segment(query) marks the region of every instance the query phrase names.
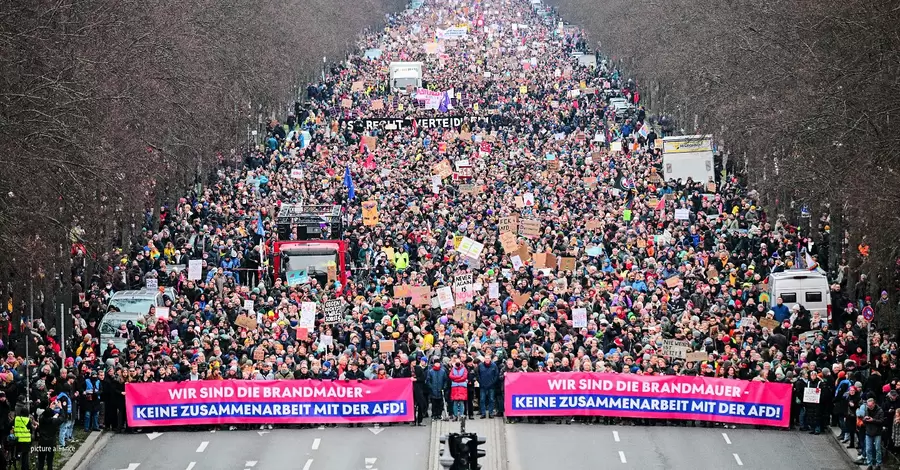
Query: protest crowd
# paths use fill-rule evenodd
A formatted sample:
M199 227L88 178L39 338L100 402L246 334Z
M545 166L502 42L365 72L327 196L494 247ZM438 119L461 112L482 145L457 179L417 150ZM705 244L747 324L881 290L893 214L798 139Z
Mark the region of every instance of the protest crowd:
M859 312L866 304L874 307L876 326L883 317L890 287L863 280L849 293L847 272L831 273L831 322L803 306L769 298L766 282L769 273L827 265L827 244L809 244L810 234L758 207L758 195L737 174L723 170L717 182L664 181L659 140L673 130L643 110L640 89L611 60L598 56L597 66L583 67L572 52L593 54L579 29L562 23L552 12L520 0L428 3L390 18L383 30L361 37L358 53L330 66L283 121L270 119L263 145L246 152L241 162L224 161L210 182L149 215L133 249L95 255L73 246L74 334L61 364L59 332L42 325L3 325L0 335L8 354L1 371L0 422L19 439L4 445L27 460L29 442L64 445L73 428L126 430L125 384L142 382L224 380L371 380L412 378L417 426L429 419L504 417L504 376L512 372L578 372L712 377L793 384L791 426L817 434L839 424L843 442L860 450L860 462L881 466L883 449L900 445L900 375L895 338L867 324ZM341 206L341 238L348 243L348 279L295 278L274 270L273 253L280 205L297 203ZM111 294L146 288L148 282L173 291L161 316L156 306L115 332L127 346L101 342L99 327ZM423 62L425 89L390 90L388 63ZM325 323L321 305L336 298L344 301L340 321ZM314 327L301 327L301 305L309 301L319 305ZM664 339L690 343L688 359L665 353ZM107 270L87 276L81 261L88 255L108 264ZM200 279L166 267L186 264L202 260ZM611 422L613 418L528 418L548 422ZM608 105L610 97L623 97L631 106L623 113ZM820 403L803 403L805 388L821 390ZM627 423L657 425L665 421L624 419ZM676 219L675 212L686 208L690 218ZM381 125L386 118L401 120L397 126ZM458 126L441 119L463 117ZM27 374L30 402L24 402ZM826 234L827 219L816 228Z

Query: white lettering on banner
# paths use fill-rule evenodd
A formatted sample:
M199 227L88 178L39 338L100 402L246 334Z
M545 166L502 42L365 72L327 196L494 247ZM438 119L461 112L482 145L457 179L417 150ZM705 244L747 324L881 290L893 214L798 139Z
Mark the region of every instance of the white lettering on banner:
M210 403L183 405L164 405L138 406L134 407L135 418L141 420L151 420L206 417L235 417L239 416L252 417L325 416L394 416L406 414L405 402L388 401L390 402L377 402L346 404L332 403Z
M355 387L294 387L286 386L282 387L275 386L271 387L203 387L196 389L168 389L170 400L197 399L233 398L320 398L363 398L363 388Z
M660 394L685 394L733 397L743 397L743 388L735 386L686 383L650 382L644 382L623 380L591 379L580 379L576 382L572 379L550 379L547 386L551 390L613 391L624 392L634 392Z

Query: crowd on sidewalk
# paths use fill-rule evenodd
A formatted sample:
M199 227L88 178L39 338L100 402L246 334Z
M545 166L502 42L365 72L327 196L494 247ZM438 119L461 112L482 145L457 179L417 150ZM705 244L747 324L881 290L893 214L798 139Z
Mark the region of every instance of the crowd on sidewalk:
M877 325L892 310L886 286L861 279L851 293L845 253L829 253L827 217L811 233L761 209L758 195L726 167L714 181L665 181L658 141L672 129L643 110L640 87L620 73L615 61L599 56L595 66L582 66L577 53L590 54L584 34L540 6L519 0L486 0L479 2L430 2L390 18L383 30L359 38L359 53L331 66L284 121L269 120L264 145L246 153L240 165L222 163L213 181L148 214L146 225L127 248L98 256L73 246L74 333L63 364L58 359L60 335L40 324L7 326L1 337L9 352L0 379L12 404L22 393L28 340L33 406L53 410L36 418L40 435L46 416L60 416L54 443L71 434L72 427L126 429L124 384L155 381L413 378L417 419L502 415L504 374L512 372L573 371L657 375L692 375L794 384L792 415L797 426L817 434L834 419L851 445L871 447L866 463L881 466L881 444L899 444L897 341L876 328L872 334L859 309L872 305ZM271 259L279 206L297 202L341 206L352 272L346 283L310 277L300 284L274 274ZM769 298L766 281L770 273L826 265L835 256L843 269L831 274L831 320L800 305ZM144 286L149 280L176 293L165 298L167 315L159 316L155 306L116 333L127 345L101 344L99 326L112 293ZM435 107L426 92L390 89L390 62L423 62L425 88L441 97ZM299 329L301 303L345 299L343 320L327 325L320 311L314 329ZM663 339L681 339L706 356L693 362L661 355ZM450 309L429 295L469 275L472 281ZM536 222L538 230L501 241L501 227L510 220ZM201 280L187 280L187 272L166 269L202 259ZM364 224L361 201L376 201L378 223ZM438 171L443 161L456 168L463 159L473 171L455 176ZM425 303L401 293L400 286L428 287ZM462 236L484 245L475 256L459 251ZM820 404L803 403L803 388L822 389ZM234 324L243 313L258 318L255 330ZM382 118L410 119L396 128L378 124ZM379 343L387 338L395 341L394 353L380 352ZM573 310L586 309L587 322L576 327ZM109 269L86 272L84 258ZM428 118L464 117L459 126ZM609 106L617 96L628 106ZM473 316L454 314L458 306Z

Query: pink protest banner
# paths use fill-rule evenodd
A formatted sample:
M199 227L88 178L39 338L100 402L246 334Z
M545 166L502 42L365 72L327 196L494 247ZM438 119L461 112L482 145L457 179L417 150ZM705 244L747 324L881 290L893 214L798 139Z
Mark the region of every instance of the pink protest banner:
M693 420L784 427L789 426L791 390L790 384L758 382L690 376L648 376L599 373L508 373L505 378L505 413L511 417L546 416L599 416Z
M171 382L126 384L126 411L129 426L142 427L180 425L299 423L321 424L328 423L353 423L404 422L413 420L413 383L408 378L387 380L343 381L294 380L270 381L254 381L234 380Z

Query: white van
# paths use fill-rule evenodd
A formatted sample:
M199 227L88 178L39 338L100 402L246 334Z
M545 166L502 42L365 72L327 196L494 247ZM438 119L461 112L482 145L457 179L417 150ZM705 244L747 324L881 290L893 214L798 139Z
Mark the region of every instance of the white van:
M799 304L811 312L819 312L821 317L831 322L831 313L830 290L826 276L818 272L798 269L769 274L769 287L770 303L774 304L778 296L782 297L785 305L789 308L795 304Z

